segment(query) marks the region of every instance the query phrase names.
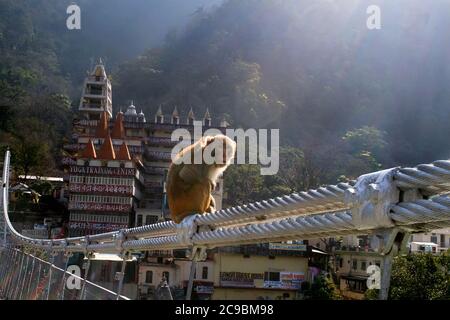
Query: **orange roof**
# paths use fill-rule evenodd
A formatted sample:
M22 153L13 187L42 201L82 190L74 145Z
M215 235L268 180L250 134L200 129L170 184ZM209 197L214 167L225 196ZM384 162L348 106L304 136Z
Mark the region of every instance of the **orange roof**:
M104 141L103 144L98 152L97 157L98 159L107 160L113 160L116 158L111 138L109 134L107 134L107 136Z
M116 159L119 160L131 160L131 157L127 146L125 142L125 140L120 147L120 148L117 155Z
M81 158L85 158L94 159L98 156L96 156L96 152L93 144L90 138L89 140L86 147L82 152L81 154Z
M121 112L120 111L117 115L112 131L111 135L112 139L123 139L125 135L125 133L123 123L123 113Z
M97 125L95 136L97 138L106 138L108 134L108 115L106 111L101 112L101 116L99 121Z

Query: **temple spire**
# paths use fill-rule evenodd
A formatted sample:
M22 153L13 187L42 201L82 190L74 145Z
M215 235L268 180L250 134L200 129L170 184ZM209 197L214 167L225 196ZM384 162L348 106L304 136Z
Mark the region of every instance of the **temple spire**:
M118 152L116 156L116 160L131 160L131 156L130 155L129 150L126 143L125 144L125 140L120 147Z
M123 113L121 112L119 112L116 117L116 119L112 130L111 137L113 139L123 139L125 136L125 132L123 122Z
M106 111L103 111L101 114L100 119L97 125L95 134L95 138L106 138L106 137L108 134L108 115Z
M187 117L187 124L193 124L193 122L195 119L195 117L192 107L191 107Z
M97 157L95 149L91 139L90 138L85 148L82 152L80 157L83 158L92 159L96 159Z
M108 134L103 143L97 155L97 158L103 160L115 160L116 158L111 138L112 137Z

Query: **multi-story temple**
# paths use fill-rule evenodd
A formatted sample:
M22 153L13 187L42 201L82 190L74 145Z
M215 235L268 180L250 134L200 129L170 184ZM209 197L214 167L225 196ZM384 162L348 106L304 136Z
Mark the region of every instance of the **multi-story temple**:
M69 199L69 208L70 212L69 231L70 235L92 234L128 227L154 223L169 218L170 214L165 198L165 180L171 160L171 151L177 142L171 140L171 133L178 128L183 128L192 133L194 129L195 114L192 108L183 116L175 106L171 114L164 114L161 105L152 119L148 120L142 111L138 112L133 102L123 111L113 114L111 94L112 88L101 59L90 74L86 77L77 116L73 124L72 142L64 146L68 156L62 160L68 174L66 178L70 194ZM217 127L213 127L211 116L207 108L202 118L203 130L217 128L223 132L228 124L222 119ZM222 202L223 182L220 180L213 194L220 210Z

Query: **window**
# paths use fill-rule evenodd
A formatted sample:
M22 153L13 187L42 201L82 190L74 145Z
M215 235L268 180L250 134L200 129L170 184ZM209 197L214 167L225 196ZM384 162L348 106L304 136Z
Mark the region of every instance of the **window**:
M142 226L143 218L143 217L141 214L137 216L137 227Z
M375 261L375 265L379 267L381 266L381 265L380 261Z
M147 225L152 224L157 222L158 217L154 215L147 215L146 217L145 224Z
M433 243L437 244L437 236L436 235L432 235L431 238L431 242L433 242Z
M278 272L265 272L264 275L264 281L280 281L280 273Z
M343 258L340 258L339 261L339 268L342 268L343 266Z
M148 271L146 272L145 281L147 283L152 283L153 281L153 273L152 271Z
M353 270L357 270L357 261L355 258L352 262L352 268Z
M158 264L162 264L163 262L163 257L157 257L157 262Z
M361 269L362 271L366 271L367 267L367 265L366 261L361 261Z
M170 280L169 273L168 271L164 271L162 274L164 279L168 282L166 283L169 284L169 278Z
M206 266L202 268L202 279L207 279L208 277L208 266L207 268Z

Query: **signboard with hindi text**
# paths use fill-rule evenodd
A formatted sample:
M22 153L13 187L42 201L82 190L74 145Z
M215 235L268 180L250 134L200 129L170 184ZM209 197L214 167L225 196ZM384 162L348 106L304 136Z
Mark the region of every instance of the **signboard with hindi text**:
M307 251L307 245L303 244L296 244L278 243L269 243L269 250L281 250L300 251Z

